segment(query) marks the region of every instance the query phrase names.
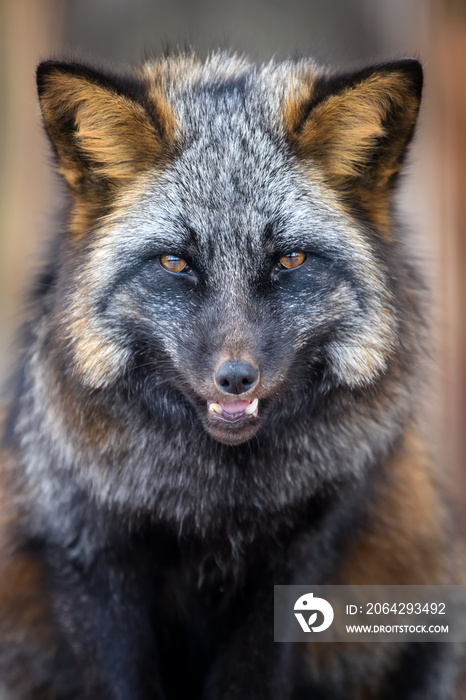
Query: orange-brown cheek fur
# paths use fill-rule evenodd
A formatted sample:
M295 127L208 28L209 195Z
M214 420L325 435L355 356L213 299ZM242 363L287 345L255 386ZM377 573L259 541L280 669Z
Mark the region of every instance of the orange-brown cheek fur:
M104 331L100 327L98 321L94 316L94 311L90 309L82 316L78 313L76 318L69 323L67 329L67 341L71 343L75 360L75 366L84 383L95 387L104 386L113 380L124 362L124 352L114 341L105 337Z
M71 346L76 369L84 383L96 387L111 382L120 371L125 361L125 352L115 340L107 335L101 325L93 307L95 300L92 293L96 276L101 280L110 278L114 273L109 267L104 253L108 245L108 233L114 223L131 207L136 205L154 177L153 170L137 175L131 183L122 187L114 201L112 210L101 221L101 228L93 232L93 246L86 253L89 257L85 266L81 265L80 280L79 286L75 288L72 301L64 324L57 329L57 339L59 343ZM76 258L76 262L82 261L82 244L86 242L84 235L86 229L80 229L81 235L74 236L71 242L70 253ZM127 306L126 312L135 318L138 310Z
M312 109L309 117L305 118L306 108L312 98L312 81L308 80L304 87L290 94L284 105L283 120L287 136L294 152L302 162L320 166L325 182L338 194L343 205L353 212L355 206L368 216L382 234L389 238L391 224L389 208L393 179L399 169L401 156L414 127L419 105L419 98L413 94L403 75L395 72L384 75L378 73L343 91L326 97ZM386 123L388 116L396 111L397 129L388 135Z

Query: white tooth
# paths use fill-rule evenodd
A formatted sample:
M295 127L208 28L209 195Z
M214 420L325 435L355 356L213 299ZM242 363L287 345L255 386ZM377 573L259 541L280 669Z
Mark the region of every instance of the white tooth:
M258 400L256 397L245 409L245 415L249 415L253 414L256 410L258 406Z
M223 414L223 409L221 405L217 403L213 402L209 404L209 411L219 414Z

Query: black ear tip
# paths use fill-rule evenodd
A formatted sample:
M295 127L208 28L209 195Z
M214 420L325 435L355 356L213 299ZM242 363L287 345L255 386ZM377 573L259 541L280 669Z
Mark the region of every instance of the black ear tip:
M423 69L420 61L414 58L405 58L407 59L396 60L376 66L375 69L384 72L388 71L403 74L406 81L408 83L412 86L413 91L419 102L421 98L423 85Z
M409 58L404 60L400 62L400 66L408 77L409 77L416 92L420 100L423 84L423 69L421 64L418 60L413 58Z
M71 76L102 87L108 90L125 93L132 97L131 92L119 84L119 81L101 71L90 67L90 66L72 61L54 60L45 60L39 64L36 70L36 81L39 97L40 98L48 86L51 77L66 76Z
M59 61L51 60L46 60L41 62L38 66L36 70L36 81L39 97L41 96L44 90L46 82L47 77L55 70L63 68L63 63Z

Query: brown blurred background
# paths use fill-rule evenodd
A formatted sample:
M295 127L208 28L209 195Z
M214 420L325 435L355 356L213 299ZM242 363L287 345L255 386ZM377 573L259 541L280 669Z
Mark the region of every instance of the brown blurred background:
M433 386L427 408L427 425L434 457L452 482L463 514L466 503L466 305L466 0L237 0L27 0L0 0L0 379L4 378L14 357L12 337L21 317L21 293L40 256L59 204L60 188L49 167L49 152L41 127L35 92L34 69L39 59L64 56L115 63L134 62L165 48L190 45L202 55L219 45L246 52L258 60L298 53L312 54L321 61L339 66L412 55L420 57L426 70L426 90L420 122L399 201L411 231L411 246L424 265L433 295L432 320L436 348L430 367Z

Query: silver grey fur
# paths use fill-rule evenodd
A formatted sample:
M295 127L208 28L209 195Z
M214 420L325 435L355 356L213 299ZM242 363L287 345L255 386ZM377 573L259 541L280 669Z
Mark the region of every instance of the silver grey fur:
M169 85L168 95L178 120L180 154L173 164L133 189L131 206L102 220L83 249L78 266L62 266L49 310L33 322L34 342L26 352L30 391L23 393L15 431L20 441L23 467L32 488L39 521L64 498L63 514L67 512L66 494L75 481L99 502L130 516L146 511L157 519L204 532L225 512L244 511L245 517L254 517L255 511L279 511L327 481L345 476L358 479L368 464L387 452L404 429L413 394L410 378L389 387L385 404L367 410L371 400L358 404L358 391L389 374L402 345L404 354L417 351L399 323L404 323L386 276L387 272L375 255L363 226L338 207L336 197L312 177L312 164L304 167L288 149L279 110L299 71L295 64L268 65L259 69L243 61L221 55L212 58L198 73ZM287 386L289 366L285 363L269 378L266 367L261 368L263 380L271 385L278 409L294 416L293 451L277 431L277 423L264 421L261 437L236 450L214 443L193 417L189 399L172 393L169 381L153 362L154 386L160 396L153 428L133 412L128 416L122 399L114 404L114 431L100 452L88 445L75 422L70 428L60 406L61 386L50 381L55 355L49 346L66 335L70 312L85 318L87 331L111 346L104 376L68 367L68 380L82 386L78 398L94 387L103 392L124 375L132 355L132 336L121 329L124 316L138 318L163 348L167 362L175 373L185 371L184 381L192 385L185 339L193 339L195 353L200 336L208 336L212 357L206 359L208 368L228 343L239 353L260 350L251 337L264 335L268 344L286 347L289 359L306 347L332 317L339 327L325 346L326 360L335 385L343 388L344 398L331 415L301 414L299 388ZM166 250L183 248L185 232L179 222L182 217L199 235L198 264L208 270L208 294L215 298L215 310L201 306L184 291L159 298L157 288L142 308L135 300L138 284L108 292L115 279L150 244ZM273 240L275 250L316 249L351 271L351 278L340 277L330 293L325 289L310 298L305 286L282 308L268 300L256 302L254 280L269 242L263 236L267 224L275 219L286 224ZM272 455L281 468L270 473L264 466ZM172 421L184 429L175 437L164 423ZM274 320L274 336L267 336L268 312ZM247 469L238 469L237 461L247 457ZM57 512L56 526L59 533L65 525ZM417 312L407 310L414 324ZM71 355L76 338L69 338ZM414 301L417 290L408 290Z

